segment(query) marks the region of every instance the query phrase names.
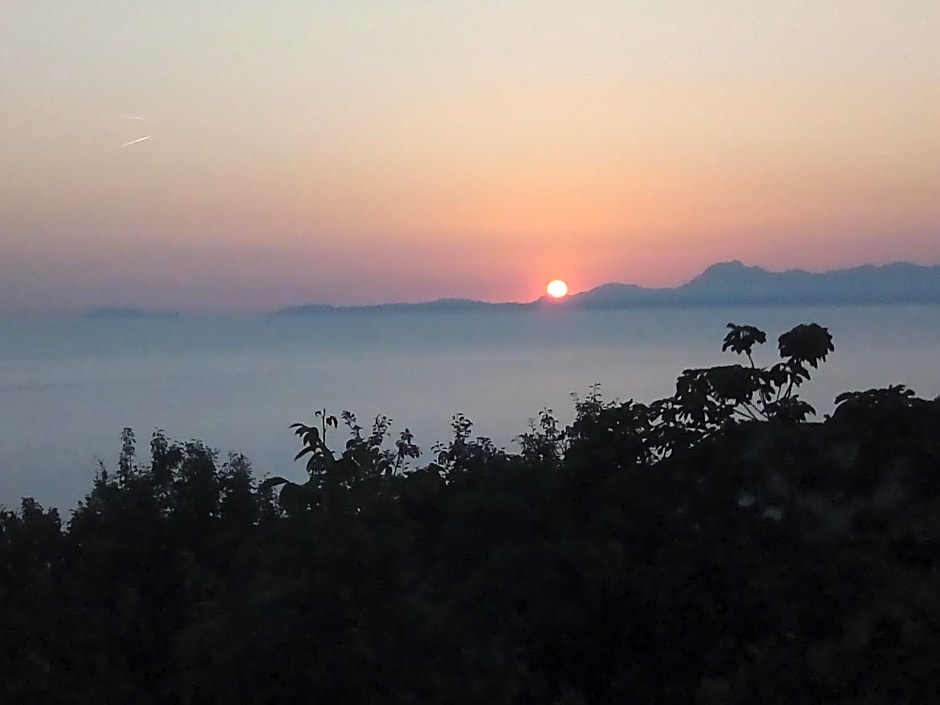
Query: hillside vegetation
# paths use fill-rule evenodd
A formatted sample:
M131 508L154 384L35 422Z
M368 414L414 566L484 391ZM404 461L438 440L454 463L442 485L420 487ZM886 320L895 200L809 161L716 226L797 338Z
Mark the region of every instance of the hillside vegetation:
M755 327L730 325L724 346L741 364L682 372L674 396L651 403L603 401L597 389L576 401L576 421L563 429L548 410L539 415L511 453L474 434L470 420L457 415L451 440L422 454L407 429L396 435L384 416L363 428L351 413L317 412L308 424L294 425L308 481L255 477L244 457L219 458L201 443L175 443L158 432L150 439L149 460L140 459L133 431L125 430L118 465L101 471L89 493L67 520L30 500L0 514L0 703L299 703L468 704L745 703L927 703L940 689L940 399L923 400L902 386L842 394L832 414L819 421L798 392L834 348L828 330L812 323L778 337L779 362L760 367L753 358L767 336Z

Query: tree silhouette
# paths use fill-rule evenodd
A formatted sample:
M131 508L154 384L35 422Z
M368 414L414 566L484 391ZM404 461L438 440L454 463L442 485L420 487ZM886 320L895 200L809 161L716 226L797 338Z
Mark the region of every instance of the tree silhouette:
M517 439L518 453L473 435L473 423L460 413L452 418L452 439L434 448L426 464L408 428L393 436L391 419L379 415L366 430L351 413L315 412L313 424L293 424L308 477L301 483L274 476L259 482L241 455L222 460L201 442L177 443L156 432L144 462L132 431L125 429L115 472L102 467L90 492L66 520L26 498L17 510L0 510L0 702L103 703L449 703L929 703L940 686L938 661L940 510L940 399L924 400L902 386L841 394L832 415L817 421L797 393L834 348L826 328L800 325L778 337L779 361L760 367L754 351L768 336L753 326L731 324L723 347L748 363L682 371L674 395L650 403L605 401L597 386L575 401L576 420L564 428L546 408Z

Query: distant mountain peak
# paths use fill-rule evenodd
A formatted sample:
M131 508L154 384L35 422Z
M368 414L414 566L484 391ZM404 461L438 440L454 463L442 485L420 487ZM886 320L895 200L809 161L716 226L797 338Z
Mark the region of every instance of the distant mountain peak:
M708 267L705 271L736 269L759 269L759 267L745 265L741 260L734 259L732 260L715 263Z
M749 266L736 259L730 261L713 264L701 273L683 286L693 288L717 285L724 287L740 283L754 281L760 278L773 275L774 274L756 266Z

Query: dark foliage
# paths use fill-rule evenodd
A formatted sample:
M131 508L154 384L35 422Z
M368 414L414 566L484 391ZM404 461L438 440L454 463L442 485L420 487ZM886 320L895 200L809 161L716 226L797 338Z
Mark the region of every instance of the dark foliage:
M747 364L683 371L673 396L650 403L603 401L597 388L576 401L576 421L563 429L549 409L538 415L513 454L474 434L471 421L455 415L451 442L435 447L427 465L407 428L391 443L391 420L379 416L366 431L351 413L316 412L314 425L294 424L309 479L299 484L277 476L257 482L245 458L233 456L223 463L201 443L174 443L158 431L151 440L149 464L138 461L135 435L125 429L116 471L102 469L90 493L64 525L57 512L25 499L18 510L0 510L0 702L7 703L468 703L925 703L940 690L940 519L940 400L922 400L903 387L845 393L823 422L807 422L814 412L796 393L833 349L830 333L815 324L797 327L779 337L780 361L763 368L754 363L754 350L767 336L755 327L730 325L723 348L746 358ZM332 439L344 433L341 452Z

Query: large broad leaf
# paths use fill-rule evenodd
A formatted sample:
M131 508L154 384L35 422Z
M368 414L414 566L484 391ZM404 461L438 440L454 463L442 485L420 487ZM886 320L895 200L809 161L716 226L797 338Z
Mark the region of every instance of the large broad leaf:
M310 446L306 446L300 451L296 454L294 460L298 460L308 453L312 453L316 448Z
M722 348L723 352L730 349L737 354L746 354L750 355L755 344L762 344L766 342L766 333L763 331L751 325L737 325L729 322L726 327L730 329L725 337Z
M750 401L759 390L759 380L754 370L738 365L714 367L706 371L705 375L719 400L731 402L737 405Z
M802 423L810 416L816 415L815 408L808 403L796 397L786 397L767 405L767 414L770 418L787 423Z
M304 445L311 447L316 447L320 441L320 433L318 429L312 427L308 427L302 437Z
M808 364L815 369L820 361L825 361L829 352L833 352L834 348L832 336L826 328L814 323L812 324L802 324L781 335L778 340L779 350L781 357Z

